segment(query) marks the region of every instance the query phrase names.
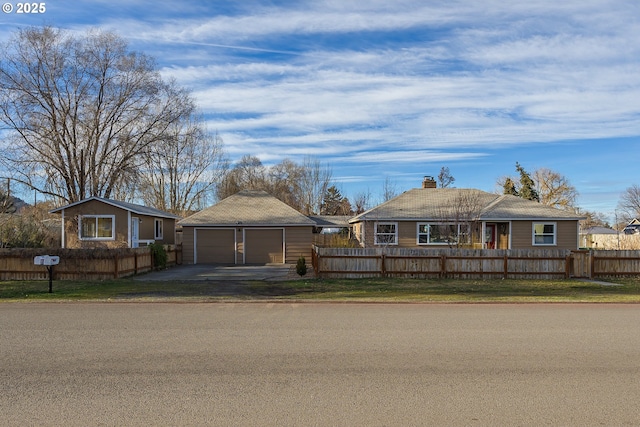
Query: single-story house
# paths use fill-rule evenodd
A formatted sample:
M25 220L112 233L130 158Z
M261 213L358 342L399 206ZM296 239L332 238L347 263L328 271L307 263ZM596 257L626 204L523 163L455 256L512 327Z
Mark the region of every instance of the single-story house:
M500 195L473 189L435 188L435 181L425 180L422 188L412 189L353 218L349 221L353 228L354 235L362 247L460 247L484 249L529 249L534 248L577 249L579 245L579 220L584 219L576 214L510 195Z
M623 229L623 233L626 234L630 235L635 234L640 234L640 220L636 218L635 218Z
M202 264L206 263L227 264L248 264L295 263L301 255L310 261L312 244L312 230L317 223L264 191L256 190L244 190L220 201L216 204L178 222L183 230L183 263L188 264Z
M618 238L619 232L609 227L595 226L580 230L580 244L582 248L589 248L602 249L609 248L611 242L615 242Z
M175 244L176 234L176 222L180 217L157 209L135 204L95 196L51 210L50 213L60 213L62 218L61 239L63 248L134 248L155 242L163 244Z

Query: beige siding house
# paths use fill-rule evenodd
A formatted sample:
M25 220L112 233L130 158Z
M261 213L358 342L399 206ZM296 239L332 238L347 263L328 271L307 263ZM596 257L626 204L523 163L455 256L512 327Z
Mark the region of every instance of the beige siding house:
M182 220L178 223L183 229L183 263L188 264L248 264L295 263L301 255L310 260L312 241L312 232L315 222L264 191L244 190L223 200L212 206Z
M579 245L579 220L583 218L575 214L510 195L500 195L472 189L431 188L435 185L408 191L349 220L353 230L353 234L363 247L459 247L485 249L530 249L534 248L577 249Z
M51 213L60 213L62 221L61 238L63 248L134 248L155 242L163 244L175 244L176 235L175 231L176 221L180 218L170 213L140 205L98 197L92 197L52 210Z

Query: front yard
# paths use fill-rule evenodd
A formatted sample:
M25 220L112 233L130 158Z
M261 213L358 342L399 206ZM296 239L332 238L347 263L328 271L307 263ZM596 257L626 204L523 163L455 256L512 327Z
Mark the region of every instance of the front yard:
M71 281L54 281L52 294L48 293L48 281L10 281L0 282L0 302L19 301L73 301L77 300L170 302L187 301L215 302L220 301L309 301L358 302L444 302L467 303L497 302L504 303L549 302L601 302L640 303L640 279L611 279L611 284L573 280L439 280L375 279L300 280L271 282L267 281L142 282L131 279L120 279L97 282Z

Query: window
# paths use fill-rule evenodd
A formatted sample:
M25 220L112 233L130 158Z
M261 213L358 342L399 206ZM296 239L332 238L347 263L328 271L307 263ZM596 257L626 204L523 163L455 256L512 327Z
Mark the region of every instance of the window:
M533 223L533 245L556 245L556 223Z
M92 215L85 216L81 216L80 220L81 224L79 232L80 232L80 240L113 240L115 237L115 216L111 215L104 216Z
M435 245L446 245L469 244L471 243L470 234L470 224L434 223L419 223L418 226L417 239L419 245L426 245L430 244Z
M158 240L162 240L163 238L163 220L161 219L155 219L154 222L154 228L155 230L154 235L154 239Z
M397 223L375 223L375 244L380 245L398 245L397 230Z

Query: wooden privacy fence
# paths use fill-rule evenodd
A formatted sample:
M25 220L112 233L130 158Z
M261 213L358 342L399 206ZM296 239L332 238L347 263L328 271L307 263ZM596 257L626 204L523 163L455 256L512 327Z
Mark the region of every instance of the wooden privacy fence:
M149 248L137 248L134 249L0 249L0 280L44 280L48 278L48 272L44 266L34 265L33 257L40 255L56 255L60 257L60 263L53 268L54 280L97 280L114 279L151 271L154 267L153 256ZM182 264L182 252L179 246L169 245L165 247L167 254L167 265Z
M640 251L580 251L535 249L529 250L421 249L407 248L323 248L315 246L312 252L312 263L318 278L404 277L413 278L485 278L551 279L577 277L589 278L622 275L640 275Z

